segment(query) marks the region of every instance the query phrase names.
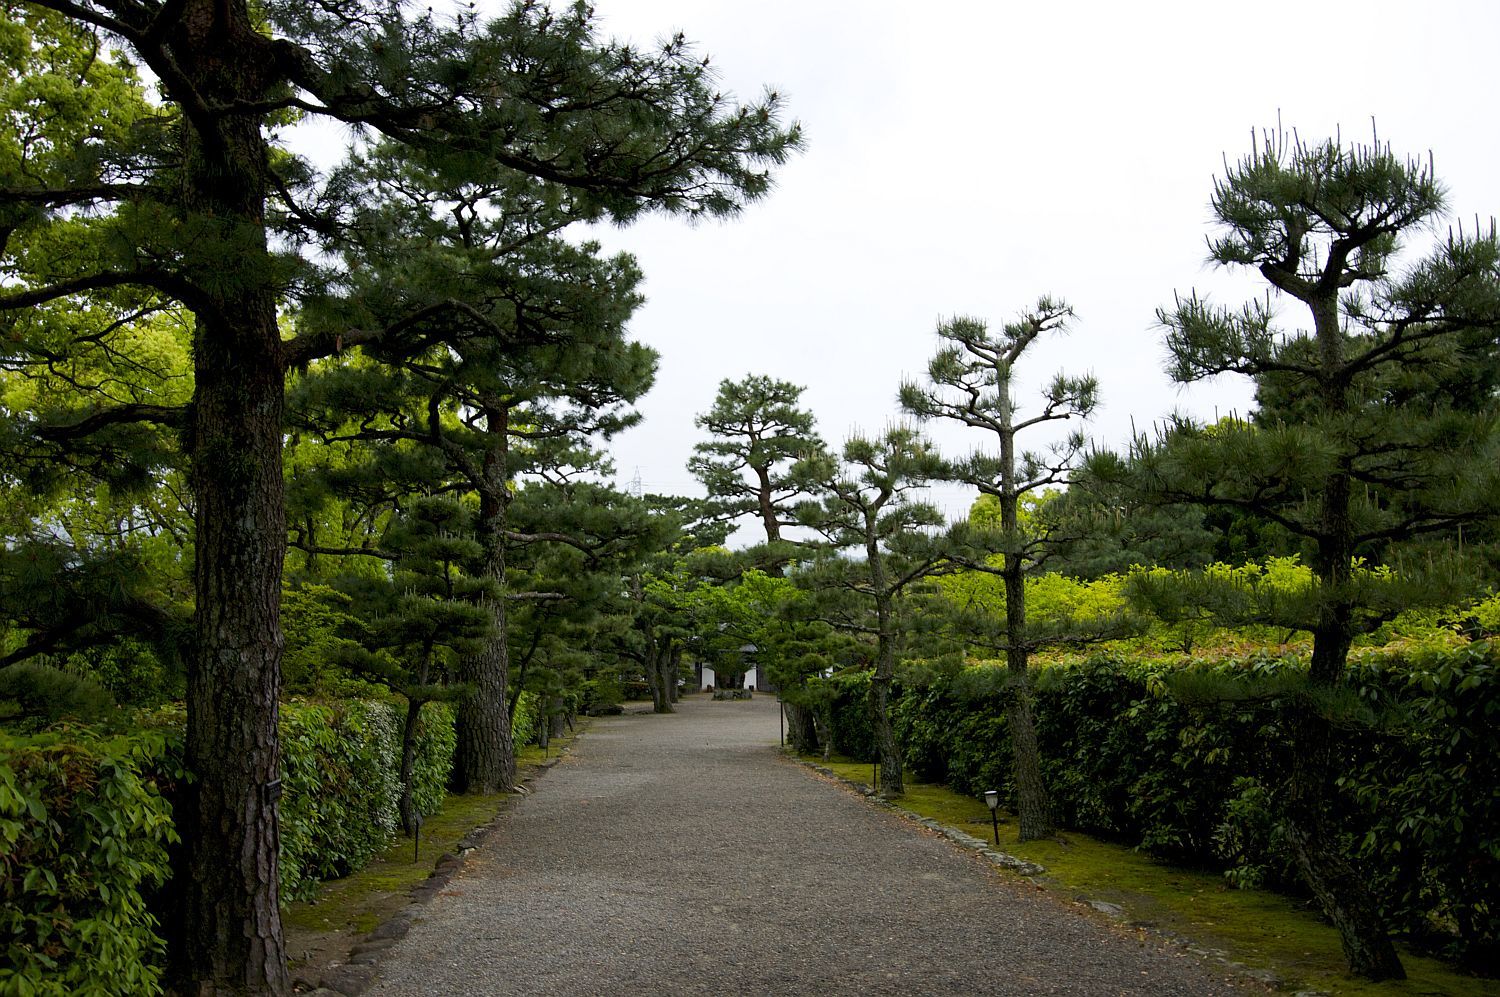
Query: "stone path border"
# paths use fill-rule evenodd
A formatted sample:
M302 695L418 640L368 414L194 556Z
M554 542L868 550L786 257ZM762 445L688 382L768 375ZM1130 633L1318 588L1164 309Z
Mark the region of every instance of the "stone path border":
M563 759L581 734L581 730L553 755L530 766L516 792L505 797L494 815L483 824L470 830L457 844L457 851L439 855L428 877L408 892L409 904L363 936L352 946L345 961L322 967L306 967L294 976L293 992L311 997L360 997L374 982L378 965L384 953L408 934L423 905L431 902L464 867L467 858L495 830L509 810L530 794L530 785Z
M1041 887L1046 885L1035 878L1046 874L1045 867L998 850L985 841L959 829L905 808L881 795L868 784L846 778L826 766L800 757L785 748L784 755L794 763L818 773L875 804L939 834L962 847L975 851L997 867L1009 870ZM1143 931L1190 954L1215 962L1241 977L1276 990L1287 990L1286 982L1274 971L1252 967L1231 958L1226 951L1202 945L1187 936L1162 928L1150 922L1132 921L1122 906L1104 900L1089 898L1080 894L1074 900L1131 928ZM1291 997L1332 997L1326 991L1298 990Z

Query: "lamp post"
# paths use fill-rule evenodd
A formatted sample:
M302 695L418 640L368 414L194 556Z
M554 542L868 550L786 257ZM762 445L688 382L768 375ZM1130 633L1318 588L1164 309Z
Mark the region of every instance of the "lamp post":
M995 847L998 848L999 844L998 837L998 813L999 795L997 790L988 790L984 792L985 802L991 813L994 842Z

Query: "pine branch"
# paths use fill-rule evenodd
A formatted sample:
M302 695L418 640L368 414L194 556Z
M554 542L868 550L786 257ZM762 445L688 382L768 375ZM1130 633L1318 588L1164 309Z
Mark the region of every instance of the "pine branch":
M53 442L64 442L83 438L110 426L125 424L153 423L181 429L186 423L190 410L187 406L180 407L139 404L121 406L100 412L68 425L45 425L35 428L37 437Z
M104 271L6 295L0 296L0 311L14 311L26 309L85 292L132 286L152 288L176 298L195 311L206 310L209 304L207 299L189 282L179 276L162 271L141 270L137 271Z

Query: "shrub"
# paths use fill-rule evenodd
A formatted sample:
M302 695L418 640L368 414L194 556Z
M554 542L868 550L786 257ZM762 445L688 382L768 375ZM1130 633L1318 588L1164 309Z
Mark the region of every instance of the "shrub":
M1060 824L1128 842L1175 861L1220 868L1234 885L1300 889L1280 827L1278 794L1288 771L1286 724L1290 704L1307 695L1305 664L1291 657L1254 656L1234 661L1135 662L1102 655L1080 662L1037 669L1035 706L1044 772ZM1430 645L1404 656L1370 653L1352 661L1344 688L1316 702L1340 729L1344 763L1337 808L1344 850L1359 857L1391 926L1474 964L1493 963L1500 954L1496 897L1500 897L1500 654L1486 642L1453 648ZM1009 792L1010 748L1005 723L1005 671L981 664L947 675L925 672L900 688L892 713L897 735L916 774L973 795L994 787ZM868 711L859 674L831 679L834 746L846 754L867 758Z
M399 824L399 761L403 709L384 702L362 700L328 704L284 703L281 722L283 783L280 875L282 902L310 898L321 880L341 877L362 867L389 844ZM452 761L455 740L452 711L442 704L429 704L423 711L418 731L414 784L419 813L428 814L440 808Z
M512 719L512 733L513 743L518 747L539 742L541 723L540 703L537 695L530 691L523 691L519 694Z
M148 773L165 755L165 740L157 733L101 739L76 730L21 738L0 732L0 940L0 994L137 994L158 992L163 945L141 893L165 881L168 874L167 846L175 837L168 804Z
M833 750L856 760L869 761L874 758L873 731L870 720L868 699L872 670L845 670L821 681L828 690L825 706L829 736Z
M99 721L107 718L117 708L111 694L95 681L31 660L0 668L0 700L14 703L14 713L21 718L35 720L47 725L65 718L85 722Z

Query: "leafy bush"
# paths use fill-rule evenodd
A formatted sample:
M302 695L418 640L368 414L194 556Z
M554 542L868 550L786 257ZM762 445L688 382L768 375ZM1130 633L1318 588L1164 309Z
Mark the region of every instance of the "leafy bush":
M284 903L312 896L320 880L341 877L362 867L387 846L399 825L399 759L402 723L401 709L389 703L358 700L327 705L295 703L283 704L281 726L284 793L281 808L281 896ZM417 807L424 816L441 807L455 744L452 713L442 704L432 704L424 709L418 731L415 780Z
M20 738L0 732L0 950L0 994L137 994L158 992L164 946L142 898L142 891L163 883L168 875L167 845L176 838L168 804L148 774L165 754L165 740L157 733L102 739L75 730Z
M115 702L109 692L96 682L34 660L21 662L0 669L0 703L14 704L9 712L15 716L44 723L53 723L65 718L85 722L102 720L115 710Z
M825 705L828 732L834 751L860 761L868 761L874 759L873 731L870 720L868 700L872 671L845 670L821 681L828 690Z
M1287 724L1289 706L1306 695L1305 664L1292 657L1255 656L1238 661L1134 662L1102 654L1084 662L1038 668L1035 705L1044 774L1061 824L1130 843L1176 861L1222 868L1231 884L1300 889L1280 826L1278 795L1289 766ZM1345 762L1337 808L1345 851L1359 856L1392 926L1477 964L1500 956L1495 897L1500 897L1500 653L1486 642L1455 648L1432 646L1405 656L1370 653L1352 660L1345 688L1316 702L1338 724ZM984 664L904 683L893 708L893 723L914 772L974 796L994 787L1010 793L1010 748L1005 722L1005 669ZM867 707L856 677L839 677L831 711L836 748L860 758L859 731L868 731Z
M542 720L541 707L538 696L530 691L523 691L519 694L512 719L512 733L513 743L518 747L538 743Z
M449 703L428 703L422 709L417 734L413 783L414 799L419 813L425 816L435 813L442 808L447 792L457 740L454 709Z

